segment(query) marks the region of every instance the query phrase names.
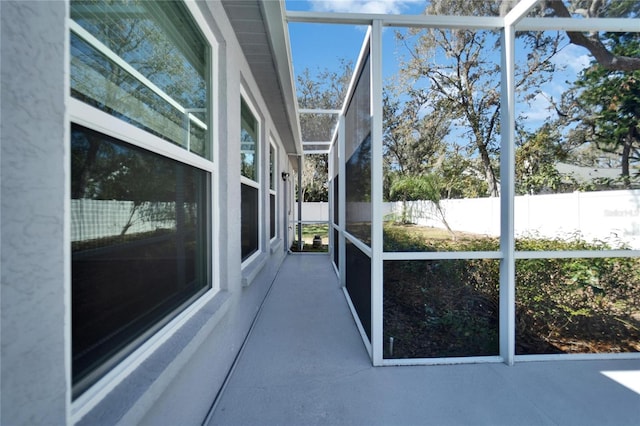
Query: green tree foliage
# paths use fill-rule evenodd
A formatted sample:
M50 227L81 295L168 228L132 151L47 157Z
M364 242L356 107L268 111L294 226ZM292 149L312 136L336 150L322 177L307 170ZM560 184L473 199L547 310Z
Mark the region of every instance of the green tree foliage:
M438 173L441 177L443 188L443 198L479 198L485 196L488 191L488 186L482 171L482 166L478 158L469 158L466 148L454 144L449 147L439 167L434 173Z
M581 18L638 18L640 14L640 2L631 0L545 0L537 10L543 16L554 16L566 18L572 17ZM623 52L612 49L605 34L596 32L585 33L568 31L567 35L571 43L584 47L589 51L601 67L608 70L627 71L640 70L640 57L629 52ZM511 0L503 0L505 4Z
M418 176L401 176L394 180L390 190L391 199L394 201L401 200L405 201L424 200L428 200L438 204L441 199L442 186L438 175L429 174Z
M303 201L308 202L328 202L328 188L327 184L328 178L328 154L307 154L304 158L302 178L302 183Z
M407 53L397 80L384 93L385 197L390 198L389 190L398 175L436 173L442 177L446 198L499 194L500 65L496 61L500 47L498 32L433 29L414 29L396 33L397 43ZM541 87L553 77L557 65L552 60L567 41L587 48L594 58L594 63L609 76L640 68L639 54L631 48L621 49L615 35L603 33L517 32L519 47L527 61L516 63L516 92L520 102L529 102L541 93ZM575 129L567 136L557 133L549 135L549 129L544 127L525 137L518 146L518 193L535 193L576 188L575 183L558 173L554 165L559 160L578 164L589 156L600 162L611 158L607 153L613 151L603 144L594 150L576 149L581 131L585 136L590 125L586 119L583 126L570 125ZM541 1L531 13L541 16L583 17L639 17L640 2L605 0ZM507 0L472 2L457 0L433 0L426 2L425 14L437 15L496 16L505 14L518 2ZM627 145L619 154L636 162L637 150L631 129L637 128L631 124L615 128L618 138L614 149ZM631 112L635 103L618 101L618 115L623 108ZM619 83L616 87L632 87L638 79ZM516 126L520 134L526 133L517 119ZM629 34L619 36L629 38Z
M385 168L386 173L396 171L402 174L408 174L415 175L428 172L437 167L445 155L446 147L444 139L450 132L451 118L447 110L436 110L422 116L419 112L420 107L415 99L410 99L403 103L399 101L398 95L386 90L383 94L383 123L384 133L383 137Z
M638 185L640 174L640 70L632 71L624 71L608 69L594 60L589 68L583 71L572 89L565 94L564 103L566 109L564 125L572 126L569 137L572 143L595 146L600 152L618 155L616 167L620 167L620 180L623 187L630 188ZM640 56L640 35L636 33L609 33L603 36L613 53Z
M635 352L639 350L640 322L636 317L640 304L640 258L570 258L566 259L521 259L516 262L516 353L521 354L581 353L594 352ZM499 300L499 262L491 259L450 260L385 262L384 305L384 338L394 337L396 345L394 357L465 356L497 352L497 323ZM386 225L384 231L385 251L499 251L499 240L490 238L447 240L427 240L402 227ZM592 250L596 252L613 248L602 242L587 242L579 238L567 241L559 239L526 238L516 241L516 249L524 251Z
M516 194L536 194L548 192L558 192L570 177L562 176L555 166L557 162L566 160L568 153L565 146L561 143L558 132L550 125L545 125L534 134L527 134L524 142L519 145L516 150Z
M390 195L392 200L399 200L403 202L402 223L408 223L407 201L416 201L423 200L430 201L434 208L437 217L445 226L454 239L455 235L447 222L444 211L441 204L441 197L443 190L443 184L441 179L438 175L432 174L414 176L399 176L393 182L390 189Z
M500 48L498 32L489 31L436 29L409 29L406 33L396 32L398 43L407 51L407 59L402 62L397 91L410 99L406 103L421 115L448 111L444 125L450 124L444 134L451 133L451 125L455 124L457 144L466 148L467 159L475 158L486 183L487 195L496 196L500 193L497 167L499 155L500 95L500 65L498 52ZM553 67L549 59L557 52L561 37L557 34L552 35L537 32L519 34L523 45L530 50L525 64L517 64L516 88L522 98L533 97L537 88L550 77ZM439 0L429 2L425 13L432 14L492 16L500 13L496 3ZM467 175L476 174L470 170Z

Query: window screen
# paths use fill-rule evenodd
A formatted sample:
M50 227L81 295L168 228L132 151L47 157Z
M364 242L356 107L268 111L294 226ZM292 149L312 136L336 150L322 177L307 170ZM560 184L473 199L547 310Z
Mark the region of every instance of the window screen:
M145 337L175 316L184 305L209 287L210 273L208 260L210 256L208 201L210 174L204 171L156 154L74 124L71 137L72 169L71 231L72 247L72 366L75 391L84 388L143 341Z

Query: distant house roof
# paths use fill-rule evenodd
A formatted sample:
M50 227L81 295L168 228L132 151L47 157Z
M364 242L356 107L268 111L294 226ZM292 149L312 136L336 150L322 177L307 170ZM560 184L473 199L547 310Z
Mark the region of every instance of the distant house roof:
M285 17L283 1L236 0L222 0L222 3L263 97L269 106L269 111L288 154L295 155L302 154L302 147L295 89L288 32Z
M579 183L584 183L593 181L595 179L615 179L620 177L621 173L620 168L604 168L580 166L559 162L556 165L556 170L562 174L570 175Z

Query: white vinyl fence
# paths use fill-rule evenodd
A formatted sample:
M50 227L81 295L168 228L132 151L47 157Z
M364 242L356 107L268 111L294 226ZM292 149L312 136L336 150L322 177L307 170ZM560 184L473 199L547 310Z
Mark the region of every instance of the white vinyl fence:
M120 235L126 227L126 234L132 234L153 231L160 229L175 229L175 203L162 202L148 203L142 203L135 206L133 201L77 199L71 199L71 242L84 241Z
M623 243L634 249L640 249L640 190L620 190L616 191L582 192L515 197L515 236L538 236L548 238L579 236L588 240L604 240L616 245ZM500 235L500 198L495 198L441 200L441 206L447 223L455 231L496 236ZM444 224L433 204L428 201L407 202L407 213L410 222L425 226L444 228ZM400 218L402 213L402 202L392 203L394 215Z
M567 238L578 235L588 240L604 240L616 245L623 243L634 249L640 249L640 190L615 190L617 191L579 192L560 194L515 196L515 236L538 236L548 238ZM441 205L446 221L454 231L496 236L500 235L500 198L495 198L442 200ZM415 201L407 203L408 220L419 225L440 228L444 228L444 224L433 204L428 201ZM302 221L328 221L328 203L303 203ZM403 210L403 202L396 202L383 204L383 214L386 219L400 218ZM369 209L369 203L362 206Z
M328 222L329 220L328 202L302 202L302 211L301 220L304 222ZM294 215L296 222L298 219L298 212L297 207L294 210Z

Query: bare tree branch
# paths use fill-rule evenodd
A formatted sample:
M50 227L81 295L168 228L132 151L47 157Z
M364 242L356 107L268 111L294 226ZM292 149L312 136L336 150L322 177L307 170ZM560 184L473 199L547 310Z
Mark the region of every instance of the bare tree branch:
M591 53L600 65L609 70L629 71L640 70L640 58L615 55L606 48L596 34L589 36L580 32L567 31L567 35L572 43L585 48ZM562 0L547 0L547 6L553 10L556 16L570 18L571 14L565 5ZM596 17L601 4L601 0L594 0L587 12L588 17Z

